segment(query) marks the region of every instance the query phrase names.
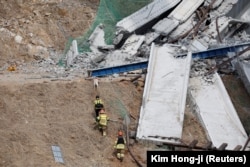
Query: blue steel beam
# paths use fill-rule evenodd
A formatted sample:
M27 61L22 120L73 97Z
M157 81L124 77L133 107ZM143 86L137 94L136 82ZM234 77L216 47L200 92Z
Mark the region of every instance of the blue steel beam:
M228 54L228 52L239 52L243 50L248 46L250 45L250 43L242 43L244 44L240 44L232 46L223 47L214 49L210 49L205 51L197 52L192 53L192 58L209 58L221 56L224 56ZM176 57L179 57L186 56L186 54L181 54Z
M88 75L89 77L93 76L92 77L96 76L97 77L111 75L120 73L125 72L137 70L142 69L146 69L148 65L148 61L144 61L142 62L129 64L111 67L104 68L92 70L88 70ZM239 52L243 50L248 46L250 45L250 43L242 43L244 44L240 44L232 46L224 47L213 49L208 50L199 52L196 52L192 53L192 58L201 58L201 59L205 58L209 58L221 56L224 56L228 54L228 52ZM177 56L178 57L186 56L186 54L182 54Z
M144 61L142 62L141 62L129 64L117 66L104 68L92 70L88 70L88 76L91 77L91 76L94 77L106 76L109 75L121 73L131 71L142 69L146 69L148 65L148 61Z

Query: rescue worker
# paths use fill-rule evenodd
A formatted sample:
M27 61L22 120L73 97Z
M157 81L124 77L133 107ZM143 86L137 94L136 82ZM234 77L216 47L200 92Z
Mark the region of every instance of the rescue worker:
M101 109L99 113L99 116L97 118L99 129L101 131L102 131L103 136L106 136L106 132L107 126L109 119L109 118L106 113L104 109Z
M99 114L99 111L104 108L104 104L102 100L101 100L99 95L97 95L95 100L94 101L94 108L96 116L96 120L97 122L97 118Z
M116 139L114 148L116 149L116 155L119 160L122 161L124 157L125 149L126 141L123 135L123 134L122 130L119 130L118 133L117 139Z

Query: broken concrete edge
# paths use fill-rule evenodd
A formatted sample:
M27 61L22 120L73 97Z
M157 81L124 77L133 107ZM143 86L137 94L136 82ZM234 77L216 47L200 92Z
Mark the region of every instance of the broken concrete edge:
M228 150L233 149L237 145L243 145L246 139L247 139L247 135L244 128L234 107L232 103L224 85L218 73L212 75L215 79L214 82L209 84L205 84L203 87L205 86L207 90L215 90L215 94L219 94L216 96L214 96L215 99L222 98L224 99L219 103L224 103L222 108L218 106L211 107L211 104L209 105L212 113L214 110L212 109L219 109L217 111L219 115L217 116L224 116L226 117L221 117L220 121L215 123L213 119L214 118L213 113L209 114L209 110L204 109L204 100L210 101L212 96L201 99L202 90L198 92L199 88L195 89L194 90L195 84L190 84L194 92L195 93L191 93L191 88L189 91L189 100L191 108L199 120L206 133L207 139L212 142L213 142L214 146L218 148L222 142L224 142L228 143ZM237 134L237 137L233 135L230 138L230 132ZM223 135L224 133L225 137L222 141L219 136ZM214 126L222 127L219 129L214 130ZM204 80L199 77L195 80ZM231 125L231 128L226 126ZM197 95L199 97L194 97ZM199 98L198 102L196 100ZM221 94L221 96L218 95Z
M69 50L68 51L66 55L66 66L69 67L73 64L73 60L79 55L78 49L77 42L76 40L73 40Z
M236 64L236 68L239 75L241 79L242 80L245 87L248 92L249 96L250 94L250 81L249 74L250 68L250 64L243 61L238 61Z

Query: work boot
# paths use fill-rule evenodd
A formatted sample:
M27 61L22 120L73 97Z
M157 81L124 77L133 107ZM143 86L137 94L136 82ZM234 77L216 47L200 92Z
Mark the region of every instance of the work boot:
M119 153L117 153L117 158L120 159L121 158L121 154Z

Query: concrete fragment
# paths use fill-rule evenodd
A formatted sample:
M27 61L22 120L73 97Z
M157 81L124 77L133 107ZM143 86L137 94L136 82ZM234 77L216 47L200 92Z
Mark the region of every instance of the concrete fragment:
M133 32L147 23L151 21L162 14L163 13L169 10L179 3L181 1L179 0L155 0L146 6L142 8L134 13L126 17L120 21L116 24L117 29L121 29L124 31L128 31L126 32L131 33Z
M208 44L201 39L194 39L191 43L190 49L194 52L203 51L207 50L208 48Z
M172 31L179 25L179 21L178 21L174 19L164 18L166 19L161 20L156 24L152 27L153 30L158 33L162 35L166 36Z
M79 53L78 54L77 42L78 41L74 40L72 42L72 46L71 44L70 48L67 53L66 58L67 59L66 62L66 66L68 67L72 65L73 63L73 61Z
M100 53L100 51L98 49L99 46L106 46L105 40L104 38L104 34L103 25L101 24L99 25L98 25L90 36L88 40L89 45L90 43L90 48L92 51L92 52L96 53Z
M15 42L19 44L21 43L23 38L19 35L16 35L15 38Z
M175 20L177 20L181 23L187 20L195 11L204 1L205 0L187 0L183 1L170 13L168 17L171 18Z
M127 53L131 55L135 55L137 51L142 44L145 38L145 36L141 35L136 35L134 34L130 36L125 42L121 48L122 51Z

